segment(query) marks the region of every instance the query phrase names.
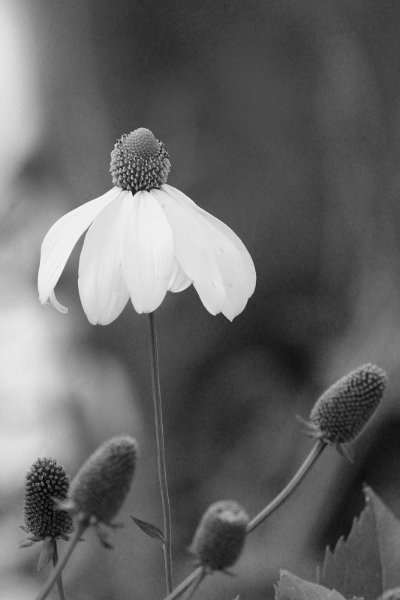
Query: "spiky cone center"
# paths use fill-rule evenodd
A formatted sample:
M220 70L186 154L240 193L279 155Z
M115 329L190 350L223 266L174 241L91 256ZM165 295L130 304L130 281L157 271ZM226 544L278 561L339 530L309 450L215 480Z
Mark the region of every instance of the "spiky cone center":
M70 515L64 511L55 510L54 499L65 500L69 487L69 478L64 468L52 458L39 458L31 467L26 476L25 491L24 518L27 532L40 539L64 537L72 531L72 520Z
M111 154L110 171L112 175L112 180L114 185L134 193L141 190L149 191L153 189L159 189L163 183L166 183L171 166L168 154L162 142L156 139L152 132L145 128L139 128L123 136L117 141Z
M220 501L210 506L203 516L195 533L190 549L202 567L210 571L223 570L233 565L239 557L243 548L246 535L249 518L247 514L239 504L233 501Z
M371 364L367 364L358 368L342 378L325 391L315 404L310 415L310 425L314 431L314 435L329 443L337 445L353 441L363 429L381 401L387 384L387 376L381 368Z
M72 481L68 501L72 512L78 513L83 521L89 525L99 522L110 526L113 519L121 507L130 488L135 469L137 453L137 445L135 440L128 436L120 436L109 439L98 448L84 463Z

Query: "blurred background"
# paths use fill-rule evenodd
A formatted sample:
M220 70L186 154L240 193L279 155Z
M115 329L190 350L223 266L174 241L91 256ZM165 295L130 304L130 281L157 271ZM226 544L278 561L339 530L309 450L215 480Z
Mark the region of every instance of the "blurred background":
M165 144L173 164L169 182L226 223L242 238L254 260L258 276L257 288L244 312L232 322L208 314L193 289L167 297L157 312L169 480L173 514L173 539L176 583L192 570L192 559L187 550L200 516L213 501L235 498L253 516L284 486L312 446L294 417L306 417L321 391L351 369L370 361L386 369L390 382L383 405L355 446L355 462L351 465L330 448L295 495L249 538L234 578L214 574L197 593L198 598L270 598L281 567L313 580L325 547L347 532L363 505L362 484L365 480L400 516L400 421L399 396L400 300L400 79L400 2L385 0L259 0L115 1L1 0L0 5L0 172L3 189L0 199L0 599L32 598L47 574L36 575L39 548L17 550L23 519L23 488L26 471L39 455L54 457L73 475L87 455L106 438L118 433L134 435L140 443L140 460L132 491L120 515L126 527L114 533L115 550L105 551L91 531L73 556L65 573L66 597L84 600L162 598L164 594L162 551L156 542L134 528L128 514L162 525L157 479L146 320L129 305L119 319L107 327L89 325L81 308L76 284L80 241L58 285L58 298L71 309L66 316L38 303L36 281L41 241L49 228L62 214L110 189L109 154L117 137L138 127L149 127Z

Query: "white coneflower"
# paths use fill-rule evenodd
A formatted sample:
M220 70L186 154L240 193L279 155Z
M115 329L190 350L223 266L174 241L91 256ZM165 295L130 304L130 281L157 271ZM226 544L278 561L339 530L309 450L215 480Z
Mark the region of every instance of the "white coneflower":
M148 129L140 128L120 138L111 154L111 171L114 187L102 196L86 203L65 215L54 224L43 240L38 278L39 298L43 304L50 301L61 312L68 310L56 300L54 289L77 241L88 228L80 257L78 282L81 301L88 320L93 324L109 324L119 316L130 298L137 313L152 313L163 301L167 291L179 292L193 284L207 310L212 314L223 313L230 321L243 310L255 287L256 277L253 261L243 243L229 227L199 207L183 193L166 183L170 167L169 157L164 146Z

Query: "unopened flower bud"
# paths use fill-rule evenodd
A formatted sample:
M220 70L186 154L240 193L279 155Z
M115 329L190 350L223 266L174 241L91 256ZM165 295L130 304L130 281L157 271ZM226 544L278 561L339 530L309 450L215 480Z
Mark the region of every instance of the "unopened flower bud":
M163 143L156 139L152 132L145 128L139 128L123 136L117 141L111 154L110 171L112 175L113 184L123 189L135 192L143 190L147 191L160 188L162 184L166 183L171 166L168 155Z
M220 501L210 506L203 516L195 533L190 550L197 558L199 562L205 569L214 570L224 570L234 564L240 555L243 547L246 535L249 518L247 514L239 504L233 501Z
M337 445L353 441L365 426L370 418L377 408L382 398L387 382L387 376L383 370L373 364L366 364L349 373L326 390L318 400L311 411L309 425L312 431L312 435L327 442Z
M67 512L54 510L54 499L65 500L69 486L69 478L64 468L51 458L39 458L32 465L26 476L24 513L25 525L25 531L33 536L28 537L28 542L48 538L66 537L72 530L72 518Z
M86 461L75 476L71 484L68 502L72 512L79 514L82 521L88 524L98 522L109 525L120 509L130 488L135 468L137 452L137 445L134 439L127 436L121 436L112 438L103 443Z

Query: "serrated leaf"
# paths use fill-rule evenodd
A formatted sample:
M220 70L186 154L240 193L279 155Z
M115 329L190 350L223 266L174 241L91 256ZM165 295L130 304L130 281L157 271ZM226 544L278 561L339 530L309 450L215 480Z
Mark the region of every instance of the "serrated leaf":
M159 528L152 524L134 517L131 514L131 518L140 529L149 536L153 538L158 539L165 545L165 540L163 534Z
M321 585L304 580L287 571L283 570L280 573L280 579L275 589L275 600L345 600L341 594L334 590L330 590Z
M347 597L354 595L362 596L367 600L375 600L386 590L400 585L400 522L390 510L374 492L371 488L366 487L364 491L366 500L366 506L358 518L354 520L351 531L347 539L340 538L333 552L327 550L321 574L321 583L329 588L335 588Z

